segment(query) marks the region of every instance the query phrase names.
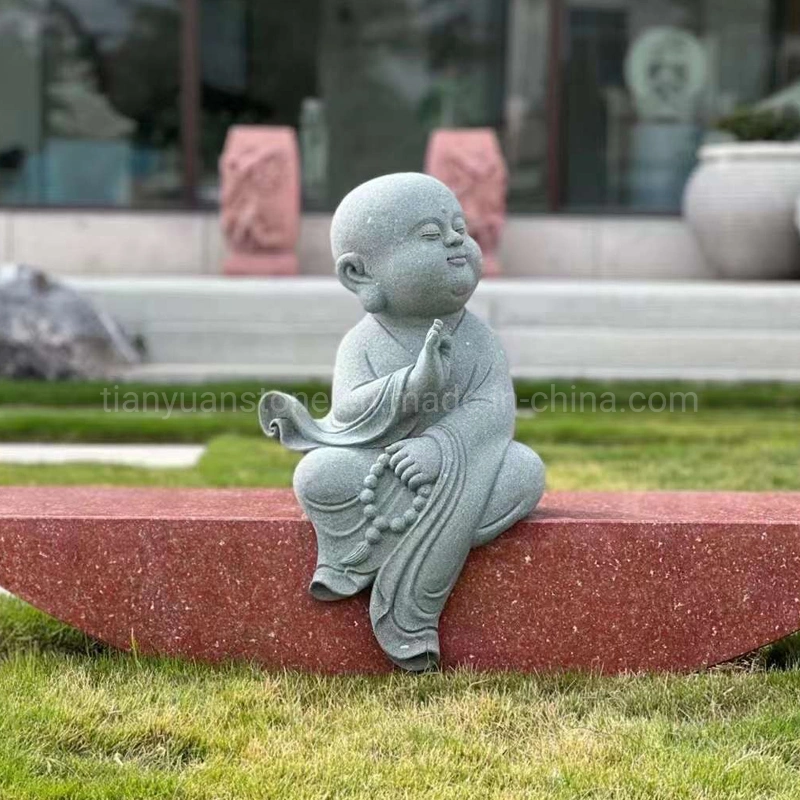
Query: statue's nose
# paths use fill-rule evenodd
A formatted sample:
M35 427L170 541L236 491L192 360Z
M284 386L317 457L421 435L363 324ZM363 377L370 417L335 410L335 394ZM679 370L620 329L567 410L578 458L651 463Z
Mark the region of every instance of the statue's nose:
M464 240L464 236L454 229L451 229L447 235L445 242L448 247L457 246L463 244Z

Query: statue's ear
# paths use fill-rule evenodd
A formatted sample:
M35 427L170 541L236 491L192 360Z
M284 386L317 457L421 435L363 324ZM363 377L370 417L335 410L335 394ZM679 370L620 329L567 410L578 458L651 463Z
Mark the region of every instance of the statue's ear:
M357 294L366 286L372 283L372 278L366 271L364 260L359 254L351 252L343 255L339 257L336 263L336 269L340 282L349 290Z
M369 313L378 313L386 308L386 299L381 289L367 270L363 258L356 253L347 253L339 257L336 264L337 274L341 283L349 290L358 296L365 310Z

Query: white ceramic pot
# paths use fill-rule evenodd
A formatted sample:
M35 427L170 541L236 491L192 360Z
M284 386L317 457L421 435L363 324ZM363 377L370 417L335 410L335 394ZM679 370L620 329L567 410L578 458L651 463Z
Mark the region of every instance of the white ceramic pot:
M795 226L795 210L800 191L800 143L764 143L729 143L706 146L699 151L700 162L687 185L683 200L684 215L709 263L721 276L732 280L800 278L800 237Z

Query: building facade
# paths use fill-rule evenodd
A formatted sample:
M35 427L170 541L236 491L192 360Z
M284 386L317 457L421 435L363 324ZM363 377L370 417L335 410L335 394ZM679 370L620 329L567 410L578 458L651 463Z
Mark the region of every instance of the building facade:
M704 277L703 264L678 218L681 196L699 145L712 134L719 117L784 92L790 103L800 97L800 0L257 0L0 0L0 257L37 260L58 271L215 272L221 250L215 212L219 196L218 161L229 125L239 123L290 125L297 129L301 146L304 216L301 262L309 273L329 270L325 241L328 215L348 189L379 173L422 169L428 135L435 128L488 126L497 130L509 168L509 207L512 217L503 247L509 273L631 278L640 267L648 277ZM114 231L138 238L112 257L107 250ZM72 263L52 264L65 242L73 242Z

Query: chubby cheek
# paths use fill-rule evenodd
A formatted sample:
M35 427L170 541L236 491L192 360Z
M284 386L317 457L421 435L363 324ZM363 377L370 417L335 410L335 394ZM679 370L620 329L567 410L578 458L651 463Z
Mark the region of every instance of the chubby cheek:
M483 268L483 258L481 248L473 238L469 237L465 241L465 247L469 263L477 280L482 276Z
M471 294L475 290L478 281L478 277L475 273L475 268L470 260L469 265L455 269L451 268L451 272L447 277L446 283L451 292L456 292L458 296L463 298L467 293Z
M387 271L384 287L391 298L392 305L403 310L413 310L418 307L424 307L437 293L439 286L435 270L431 270L425 252L407 252L403 254L402 260L398 259L392 263L391 269Z

